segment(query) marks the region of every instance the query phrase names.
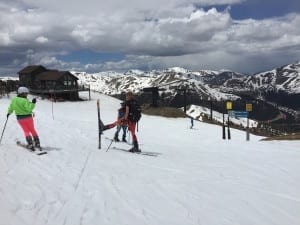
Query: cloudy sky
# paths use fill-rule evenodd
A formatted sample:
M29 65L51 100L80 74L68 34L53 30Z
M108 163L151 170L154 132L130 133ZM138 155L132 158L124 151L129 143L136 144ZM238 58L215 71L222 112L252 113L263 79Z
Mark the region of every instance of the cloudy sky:
M300 61L300 0L146 0L112 0L108 1L100 0L87 0L83 1L65 0L1 0L0 5L0 75L13 75L27 65L40 64L50 69L75 70L90 72L95 72L111 70L120 71L126 71L130 69L139 69L143 70L162 69L178 66L193 70L208 69L216 70L225 69L251 74L295 62Z

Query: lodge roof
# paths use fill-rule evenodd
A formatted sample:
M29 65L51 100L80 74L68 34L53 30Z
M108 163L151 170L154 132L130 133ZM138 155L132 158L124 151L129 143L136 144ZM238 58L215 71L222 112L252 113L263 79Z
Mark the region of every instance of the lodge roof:
M78 78L74 76L74 75L67 71L48 70L48 71L43 72L39 74L38 73L37 79L40 80L58 80L63 77L63 76L67 74L71 76L74 80L78 80Z
M46 71L46 68L40 65L31 65L33 66L28 66L19 71L18 74L30 74L35 71L39 69L43 69L41 70Z

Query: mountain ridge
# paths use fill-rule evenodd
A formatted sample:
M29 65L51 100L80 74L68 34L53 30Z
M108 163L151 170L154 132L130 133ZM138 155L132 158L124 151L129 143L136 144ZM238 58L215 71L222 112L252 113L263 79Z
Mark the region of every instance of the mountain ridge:
M129 89L135 92L139 92L146 87L164 87L164 91L170 94L174 95L177 88L186 88L191 90L204 98L209 98L217 100L225 100L223 99L233 100L239 98L239 93L244 92L256 92L260 94L266 92L274 91L275 92L282 91L288 94L300 94L300 61L293 64L289 64L272 70L259 73L252 75L248 75L226 70L217 71L209 70L192 71L178 67L169 68L165 70L154 70L150 71L130 70L124 73L111 72L103 72L91 74L84 72L72 72L79 80L80 84L86 85L90 85L93 90L110 95L116 95ZM176 88L173 87L175 83Z

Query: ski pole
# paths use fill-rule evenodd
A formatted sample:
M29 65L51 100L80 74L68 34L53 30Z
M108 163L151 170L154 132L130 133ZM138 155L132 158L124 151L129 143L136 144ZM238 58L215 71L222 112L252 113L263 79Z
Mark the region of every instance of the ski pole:
M4 127L5 128L3 128L0 140L0 144L1 144L3 136L6 126L8 120L8 116L5 122Z
M112 144L114 140L112 139L106 151L107 152Z
M97 103L97 108L98 124L98 149L101 149L101 133L102 135L101 125L100 110L100 101L98 98Z
M53 105L53 101L52 104L52 117L54 121L54 114Z
M53 104L54 100L54 93L52 96L52 117L54 121L54 102Z

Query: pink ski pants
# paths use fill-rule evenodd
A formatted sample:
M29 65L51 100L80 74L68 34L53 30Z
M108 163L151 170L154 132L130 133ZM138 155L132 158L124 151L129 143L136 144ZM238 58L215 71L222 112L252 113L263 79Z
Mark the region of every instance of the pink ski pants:
M38 135L35 129L33 119L32 117L27 117L29 118L25 118L18 120L18 122L23 130L25 137L27 137L31 135L33 137L37 137Z

